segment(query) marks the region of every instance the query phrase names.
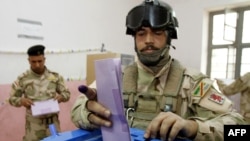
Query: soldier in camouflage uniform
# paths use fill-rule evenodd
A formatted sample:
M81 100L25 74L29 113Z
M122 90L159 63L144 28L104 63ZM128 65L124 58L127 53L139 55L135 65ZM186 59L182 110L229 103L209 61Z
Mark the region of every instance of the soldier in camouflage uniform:
M235 81L228 85L225 84L222 80L216 79L217 83L219 88L222 93L228 96L233 95L240 92L241 93L240 104L240 112L244 117L249 124L250 122L250 72L246 73L244 75L237 79Z
M25 120L26 118L25 129L25 136L23 137L23 141L38 141L50 135L49 128L49 124L54 124L58 132L60 131L60 124L59 120L58 113L49 114L36 117L33 117L31 111L31 105L36 101L41 101L51 99L56 99L59 103L68 101L70 97L70 92L65 86L63 77L57 73L50 70L46 68L45 63L44 51L45 47L42 45L34 45L28 49L27 53L30 66L30 70L28 70L19 76L16 81L12 84L9 101L10 104L16 107L24 106L26 109L26 113Z
M127 31L126 33L133 36L135 41L135 50L137 54L138 60L135 64L129 66L124 70L123 79L123 89L124 103L130 127L137 128L145 130L144 138L151 138L159 137L163 140L173 140L177 137L190 139L196 141L223 141L224 124L245 124L243 117L232 108L232 103L228 98L217 91L213 86L213 81L203 74L192 69L182 66L180 62L169 55L169 51L171 47L171 39L177 39L177 31L178 23L171 7L167 4L161 1L153 0L145 0L143 3L135 7L128 13L126 21ZM71 110L71 118L74 124L79 128L88 129L96 128L100 126L111 127L113 123L107 119L111 116L111 112L96 101L97 97L96 90L90 86L84 95L79 96Z

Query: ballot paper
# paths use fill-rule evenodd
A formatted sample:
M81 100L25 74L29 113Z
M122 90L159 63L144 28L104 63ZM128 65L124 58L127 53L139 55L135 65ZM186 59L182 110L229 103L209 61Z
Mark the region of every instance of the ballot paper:
M33 103L35 104L31 106L32 115L35 116L39 116L47 114L56 113L58 113L60 111L58 101L53 99L48 99L50 100L41 101L37 101Z
M103 105L111 110L112 116L111 115L110 119L112 122L112 127L110 128L102 126L101 129L103 140L104 141L131 141L130 130L125 116L124 109L123 110L124 105L122 95L122 84L121 78L122 80L121 60L118 58L112 58L110 59L106 59L96 60L95 63L96 86L97 90L98 102L99 102Z

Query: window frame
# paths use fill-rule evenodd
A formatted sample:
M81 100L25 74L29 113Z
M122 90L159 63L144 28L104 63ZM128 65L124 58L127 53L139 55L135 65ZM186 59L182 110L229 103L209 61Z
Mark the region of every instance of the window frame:
M208 37L207 60L207 75L211 77L212 55L213 48L214 49L228 48L229 46L233 46L236 50L236 56L234 74L234 79L239 77L243 74L239 74L241 73L241 64L242 50L245 48L250 48L250 43L242 43L243 24L244 12L250 10L250 6L244 6L246 7L242 7L232 8L232 10L238 13L237 23L236 28L236 35L235 41L233 44L215 45L212 44L213 36L213 16L221 14L225 14L225 10L221 10L212 12L209 13L208 33Z

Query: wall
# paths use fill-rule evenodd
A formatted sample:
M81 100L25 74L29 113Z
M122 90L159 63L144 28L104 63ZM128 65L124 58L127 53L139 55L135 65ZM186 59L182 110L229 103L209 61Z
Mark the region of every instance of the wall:
M97 53L93 50L101 49L103 43L106 50L114 52L121 52L130 54L134 52L133 47L133 42L132 37L125 35L125 17L129 9L140 1L136 0L116 1L118 0L90 0L88 1L82 0L2 0L0 2L0 40L1 38L0 45L0 84L8 84L12 82L16 79L17 75L29 68L25 53L29 46L34 44L41 43L46 46L46 51L50 53L47 57L47 64L49 68L64 75L65 79L70 78L80 78L84 79L86 74L86 55L90 53ZM33 21L38 21L42 23L41 28L37 34L41 35L44 39L40 40L25 38L18 38L17 36L20 31L17 19L25 19ZM78 50L84 51L79 54Z
M48 52L64 52L60 59L56 53L47 58L48 65L53 69L64 75L65 78L85 78L86 72L86 68L85 64L86 60L85 56L90 52L71 54L70 51L100 49L104 43L105 50L120 53L134 54L134 49L133 37L125 35L125 18L128 11L135 5L141 2L141 0L128 0L124 1L110 0L101 1L97 0L84 1L84 0L5 0L0 0L0 40L0 64L1 68L0 73L0 84L10 83L15 80L18 74L28 68L25 52L29 46L38 43L45 44ZM184 65L198 69L206 73L207 41L207 34L208 12L217 9L222 9L229 6L238 5L246 5L250 3L250 0L211 0L207 1L201 0L163 0L170 4L174 9L179 22L178 39L171 42L176 46L176 50L171 49L172 56L179 59ZM19 38L17 36L19 30L17 20L18 18L32 20L41 22L42 26L39 33L45 38L42 40ZM10 52L14 54L11 55L5 52ZM17 55L21 52L24 56Z
M95 52L72 52L68 51L70 52L58 53L60 52L54 53L46 53L45 58L46 56L46 65L50 70L58 72L63 76L65 80L85 80L86 78L86 58L87 54L91 54ZM29 68L28 56L24 53L0 53L0 63L2 67L1 66L0 80L0 84L7 84L11 83L17 79L17 77Z

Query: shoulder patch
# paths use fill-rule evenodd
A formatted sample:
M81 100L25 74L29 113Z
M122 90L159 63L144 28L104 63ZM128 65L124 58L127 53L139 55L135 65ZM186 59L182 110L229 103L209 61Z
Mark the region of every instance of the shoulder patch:
M13 84L13 85L15 88L19 87L19 82L18 81L14 81Z
M226 96L219 93L214 89L210 89L201 99L199 103L200 106L211 110L219 113L223 113L231 111L233 107L232 108L233 104L232 106L232 101L227 98Z
M208 99L218 104L222 104L221 105L223 104L225 100L224 96L218 95L220 94L212 93L209 97Z
M194 95L192 96L199 97L203 97L211 87L213 82L206 81L205 79L203 80L197 85L192 94Z

